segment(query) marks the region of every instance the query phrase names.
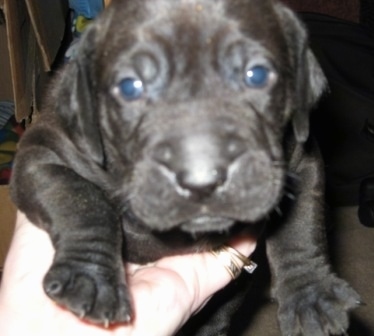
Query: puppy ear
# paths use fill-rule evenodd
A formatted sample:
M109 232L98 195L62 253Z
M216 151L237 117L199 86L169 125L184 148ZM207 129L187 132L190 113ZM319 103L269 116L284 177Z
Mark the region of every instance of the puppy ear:
M317 60L308 46L308 39L306 31L304 27L300 21L292 11L283 5L277 3L276 11L280 19L281 24L286 37L286 41L288 45L288 49L295 75L292 99L290 103L293 109L292 122L294 132L297 142L302 143L306 141L309 135L309 115L313 106L318 100L327 86L327 81Z
M82 36L76 51L76 55L63 69L59 80L55 86L55 100L54 105L65 131L76 146L81 151L88 155L99 164L103 163L104 158L101 138L98 120L98 109L95 68L95 49L97 48L96 35L96 28L93 23Z

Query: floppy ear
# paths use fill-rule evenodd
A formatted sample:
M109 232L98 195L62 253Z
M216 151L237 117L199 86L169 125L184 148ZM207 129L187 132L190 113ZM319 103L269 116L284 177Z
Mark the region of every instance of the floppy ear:
M294 132L297 142L302 143L306 141L309 135L309 114L312 107L318 100L327 86L326 79L321 68L312 52L309 48L308 43L308 37L305 29L301 22L291 10L280 4L276 4L276 11L280 19L283 30L285 34L292 66L295 74L293 92L291 104L293 110L292 115L292 123Z
M98 164L102 164L104 159L100 130L98 120L98 109L95 67L95 49L97 49L96 36L96 28L93 23L82 36L77 49L77 55L63 69L59 80L56 84L54 90L55 108L66 133L80 151L84 152Z

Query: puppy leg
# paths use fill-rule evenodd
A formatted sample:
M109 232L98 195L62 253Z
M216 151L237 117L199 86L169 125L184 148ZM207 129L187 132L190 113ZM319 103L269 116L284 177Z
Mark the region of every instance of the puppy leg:
M278 314L282 335L289 336L293 335L322 336L332 334L341 334L345 332L349 325L348 311L357 306L360 301L358 294L345 282L332 273L327 257L325 231L323 219L323 188L321 164L315 158L315 154L295 155L299 158L294 161L294 168L300 177L302 185L298 198L287 219L287 223L276 232L268 241L267 249L274 277L274 295L279 304Z
M67 308L80 317L95 323L107 325L111 323L129 321L131 313L129 298L125 285L125 277L121 254L122 235L119 218L102 190L73 171L57 156L56 152L43 146L22 146L15 167L12 184L13 197L20 210L26 213L29 219L48 231L56 251L52 265L45 277L43 285L47 295L57 303Z

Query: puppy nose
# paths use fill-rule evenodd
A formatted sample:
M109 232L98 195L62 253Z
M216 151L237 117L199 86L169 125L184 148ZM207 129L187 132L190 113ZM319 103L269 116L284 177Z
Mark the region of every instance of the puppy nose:
M165 173L173 184L177 191L181 191L184 196L199 200L211 196L218 188L226 183L229 169L233 163L245 150L245 142L238 137L230 136L218 136L210 134L203 134L199 133L192 136L176 137L172 139L168 138L158 143L153 147L152 156L157 163L166 168Z
M211 195L217 188L225 183L227 176L226 170L222 167L214 167L216 168L203 169L205 168L197 169L192 169L184 170L178 173L176 177L178 183L180 187L191 192L193 196L203 197L207 197Z

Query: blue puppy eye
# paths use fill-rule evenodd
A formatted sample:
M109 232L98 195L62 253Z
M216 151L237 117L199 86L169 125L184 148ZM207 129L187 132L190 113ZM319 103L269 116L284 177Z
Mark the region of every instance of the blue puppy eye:
M130 77L126 78L124 78L119 84L119 88L122 95L126 100L135 100L141 97L143 93L144 90L142 81L138 79Z
M246 72L245 81L246 85L253 88L260 88L264 87L268 84L270 77L271 71L267 67L260 65L258 65L251 68Z

